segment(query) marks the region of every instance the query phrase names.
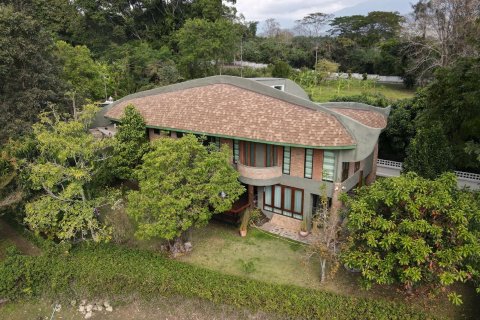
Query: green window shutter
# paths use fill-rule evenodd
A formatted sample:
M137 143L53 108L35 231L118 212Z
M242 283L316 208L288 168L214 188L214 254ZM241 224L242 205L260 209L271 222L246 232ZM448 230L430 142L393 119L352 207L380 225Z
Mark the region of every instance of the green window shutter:
M304 177L310 179L312 178L313 170L313 149L305 149L305 162Z
M323 180L328 181L334 181L335 171L335 153L331 151L324 151L323 168Z
M286 146L284 147L283 156L283 174L289 175L290 173L291 154L291 148Z

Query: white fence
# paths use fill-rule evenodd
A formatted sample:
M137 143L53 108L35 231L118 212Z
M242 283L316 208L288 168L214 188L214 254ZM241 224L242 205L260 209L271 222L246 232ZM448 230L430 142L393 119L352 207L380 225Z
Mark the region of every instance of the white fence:
M403 84L403 80L402 77L396 76L384 76L373 74L367 74L367 79L379 81L377 82L381 83L402 84ZM337 79L339 78L348 79L349 75L348 73L331 73L329 77L329 79ZM357 73L352 73L350 74L352 79L363 80L363 74Z
M394 177L399 176L402 170L403 166L402 162L390 161L391 160L377 159L377 176L386 177ZM457 177L458 186L462 188L465 187L469 187L474 190L480 190L480 174L471 173L458 171L454 171Z

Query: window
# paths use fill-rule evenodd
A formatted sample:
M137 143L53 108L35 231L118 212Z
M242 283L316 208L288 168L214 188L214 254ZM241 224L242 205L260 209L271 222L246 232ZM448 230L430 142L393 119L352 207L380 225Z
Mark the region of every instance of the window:
M349 175L350 163L348 162L343 162L342 165L342 182L348 179Z
M153 133L157 135L160 135L160 129L153 129Z
M277 164L277 147L273 145L266 144L265 147L265 167L269 167L276 166Z
M284 147L283 152L283 174L289 175L290 173L291 152L291 148L289 147Z
M305 162L304 177L310 179L312 178L313 168L313 149L305 149Z
M233 140L233 158L235 163L238 163L239 159L239 141L237 140Z
M264 196L264 210L273 212L279 214L297 219L303 219L303 198L304 190L281 185L274 185L265 187Z
M323 180L328 181L334 181L335 169L335 153L331 151L324 151L323 172Z
M284 91L284 85L272 85L274 86L270 86L278 90L283 91Z
M204 141L203 145L207 146L211 144L214 144L219 150L220 148L220 138L218 137L208 136Z
M255 166L255 143L251 142L243 142L244 146L243 150L244 156L245 165L250 166Z
M183 132L177 132L177 138L182 138L184 134Z

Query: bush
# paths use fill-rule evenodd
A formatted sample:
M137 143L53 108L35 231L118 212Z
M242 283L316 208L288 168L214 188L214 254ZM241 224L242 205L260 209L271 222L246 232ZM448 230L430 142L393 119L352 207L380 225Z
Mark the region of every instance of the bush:
M28 296L44 295L59 298L92 298L105 297L118 299L137 294L147 299L160 295L176 295L205 299L213 302L252 309L261 309L266 312L307 319L326 317L337 319L426 319L427 315L401 304L378 300L340 296L332 293L286 285L272 284L220 273L165 258L152 252L116 247L110 244L94 245L86 243L68 252L65 248L52 248L42 256L32 257L11 253L0 266L0 297L13 299Z

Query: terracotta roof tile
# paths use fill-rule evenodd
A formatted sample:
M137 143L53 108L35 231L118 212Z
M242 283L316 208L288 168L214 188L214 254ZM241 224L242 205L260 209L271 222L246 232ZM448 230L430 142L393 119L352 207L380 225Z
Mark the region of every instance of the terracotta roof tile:
M385 128L387 124L386 118L381 114L377 112L368 110L364 110L347 108L330 108L331 110L349 117L369 127L374 128Z
M229 84L212 84L203 86L129 99L118 103L107 112L106 116L117 120L121 118L126 105L133 104L143 116L148 126L153 126L216 135L233 137L277 143L318 147L325 146L350 146L355 145L355 141L339 120L333 115L323 111L310 109L278 99Z

